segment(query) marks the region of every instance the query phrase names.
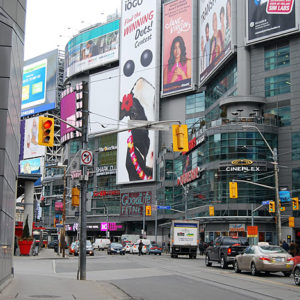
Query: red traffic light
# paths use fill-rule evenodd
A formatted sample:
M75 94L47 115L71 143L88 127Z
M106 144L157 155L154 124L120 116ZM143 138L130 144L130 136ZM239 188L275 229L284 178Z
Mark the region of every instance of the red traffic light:
M43 127L46 129L49 129L52 125L52 121L48 120L47 121L43 123Z

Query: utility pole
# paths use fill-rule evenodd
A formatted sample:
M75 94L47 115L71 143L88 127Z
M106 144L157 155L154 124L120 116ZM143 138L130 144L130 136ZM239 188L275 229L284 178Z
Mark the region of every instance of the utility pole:
M80 236L80 265L79 269L80 275L80 280L86 280L86 242L87 238L86 225L86 203L87 183L88 179L87 170L87 166L83 165L82 166L81 189L81 201L80 205L81 213ZM83 81L82 86L83 91L83 95L82 126L82 150L87 150L88 146L88 83Z
M63 212L62 219L63 223L62 234L62 245L63 247L62 252L62 256L65 257L65 227L66 209L66 166L64 166L64 180L63 178L64 184L63 201Z
M143 233L142 234L144 239L145 229L145 209L146 203L144 203L143 208Z

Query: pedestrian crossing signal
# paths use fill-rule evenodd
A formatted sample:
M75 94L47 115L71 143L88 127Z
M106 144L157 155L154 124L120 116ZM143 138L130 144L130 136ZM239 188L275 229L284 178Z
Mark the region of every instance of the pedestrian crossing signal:
M210 216L214 216L214 206L209 206L209 214Z
M79 207L80 201L80 190L78 188L74 187L73 189L72 187L72 206L75 207Z
M146 216L151 216L151 206L149 205L150 206L146 206L146 214L145 212Z

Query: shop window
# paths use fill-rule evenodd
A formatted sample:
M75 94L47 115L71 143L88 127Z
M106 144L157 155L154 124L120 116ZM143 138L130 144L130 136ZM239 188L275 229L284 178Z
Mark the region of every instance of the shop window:
M291 84L290 79L290 74L288 73L284 73L286 74L282 74L265 78L265 97L270 97L275 96L281 94L289 93Z
M285 46L281 46L271 49L266 49L265 52L264 63L265 69L266 71L271 70L277 69L282 67L289 66L290 64L290 49L289 45L283 45Z

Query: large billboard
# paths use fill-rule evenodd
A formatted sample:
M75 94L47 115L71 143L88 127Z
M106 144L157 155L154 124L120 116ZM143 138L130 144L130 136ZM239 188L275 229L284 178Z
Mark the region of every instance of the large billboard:
M43 167L44 163L44 159L42 157L38 157L40 158L37 158L25 160L20 161L20 174L42 174ZM40 177L34 184L35 186L39 186L41 185L42 177Z
M120 59L120 113L119 117L121 129L127 127L126 123L129 119L133 120L154 121L157 119L159 83L159 40L160 29L159 25L160 11L160 0L140 0L138 1L122 1L122 13ZM143 129L134 129L118 134L117 175L117 184L123 184L137 182L148 182L154 180L155 172L155 134L153 130Z
M268 39L272 37L284 34L288 32L298 30L296 23L295 2L297 1L291 0L248 0L247 17L247 21L248 43L256 42L261 40Z
M232 0L220 0L216 1L206 0L201 0L199 8L200 12L199 32L200 34L200 60L199 64L200 74L200 84L208 78L232 52Z
M61 128L60 132L61 138L61 144L69 140L80 136L80 132L76 131L74 127L68 125L68 124L72 125L76 127L82 127L82 98L79 99L77 98L82 97L82 92L78 93L72 89L66 90L63 92L61 101L60 105L61 111L61 119L68 123L61 122ZM77 99L80 100L81 101L77 101Z
M149 190L149 192L142 192L122 193L121 196L121 210L120 215L125 216L143 215L143 211L145 206L147 205L151 205L152 203L152 194Z
M65 48L65 71L64 78L67 78L77 73L103 65L118 60L119 56L119 19L110 23L99 26L83 32L69 41Z
M109 70L90 76L89 103L89 134L97 133L110 130L114 130L118 128L119 108L119 68Z
M39 117L34 117L25 120L24 144L23 153L23 159L27 159L35 157L44 156L45 154L46 148L47 147L38 145L38 140L39 126L38 128L39 121Z
M24 63L23 74L22 96L21 111L21 117L23 117L34 114L50 110L56 107L57 93L57 66L58 54L57 50L55 50L50 52L29 60Z
M193 85L193 66L195 65L192 60L193 58L193 9L194 0L176 0L164 4L163 9L163 28L162 51L163 58L162 79L162 96L192 89Z

